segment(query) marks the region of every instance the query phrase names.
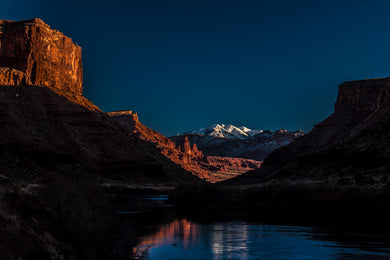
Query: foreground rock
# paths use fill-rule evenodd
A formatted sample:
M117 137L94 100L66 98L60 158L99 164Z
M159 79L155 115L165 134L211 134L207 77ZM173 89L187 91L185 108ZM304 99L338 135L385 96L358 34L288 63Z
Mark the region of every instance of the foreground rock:
M194 175L210 182L216 182L225 180L241 174L248 171L259 168L262 162L248 159L228 157L210 156L204 155L202 151L198 149L196 144L189 141L188 137L184 137L181 141L176 143L163 135L147 127L140 122L139 122L137 113L133 113L132 111L117 111L108 113L108 114L114 118L131 133L136 133L139 137L152 143L161 151L161 153L174 162L180 165L186 170L192 172Z

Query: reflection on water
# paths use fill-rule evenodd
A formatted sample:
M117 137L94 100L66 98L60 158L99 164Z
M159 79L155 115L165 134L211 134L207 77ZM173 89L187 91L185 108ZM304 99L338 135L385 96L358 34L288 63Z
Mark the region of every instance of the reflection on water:
M180 240L180 244L182 245L184 250L186 249L190 241L196 240L196 238L198 231L198 225L189 221L185 219L180 220L176 220L168 224L162 226L159 231L148 237L144 238L137 248L137 249L144 248L148 248L154 245L166 246L171 245L176 245L176 241Z
M302 227L253 224L242 222L223 222L208 224L199 224L183 218L161 226L159 230L150 236L143 238L141 243L133 249L140 259L184 259L188 260L195 259L307 259L341 259L345 258L352 259L390 259L390 250L380 243L374 244L370 241L355 243L346 241L342 243L324 239L330 234L319 233L310 228ZM363 248L365 243L370 245L369 250ZM351 241L355 239L349 233Z
M213 259L222 259L225 254L229 259L235 258L238 256L242 259L247 259L248 243L248 225L237 225L230 223L224 224L216 224L212 226L211 241L211 249L213 253Z

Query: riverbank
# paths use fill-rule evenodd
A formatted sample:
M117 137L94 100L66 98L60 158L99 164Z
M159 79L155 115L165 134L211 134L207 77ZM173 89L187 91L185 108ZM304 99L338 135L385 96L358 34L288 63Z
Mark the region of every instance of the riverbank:
M366 229L371 229L378 226L382 229L390 229L388 222L390 205L390 191L386 189L375 190L372 186L355 185L343 186L332 184L307 182L303 183L279 182L281 183L270 183L259 185L234 186L224 185L183 185L176 188L171 194L170 201L182 210L190 212L194 215L221 218L241 218L272 223L335 226L343 226L348 225Z

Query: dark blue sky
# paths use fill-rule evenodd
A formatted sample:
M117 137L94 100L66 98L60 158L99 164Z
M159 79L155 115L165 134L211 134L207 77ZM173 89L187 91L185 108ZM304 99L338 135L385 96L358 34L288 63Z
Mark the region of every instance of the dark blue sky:
M216 123L230 123L238 126L244 125L250 128L275 130L280 128L309 130L332 112L337 93L337 86L344 81L358 79L390 76L390 1L329 0L303 1L244 1L209 1L195 0L181 1L141 0L137 1L17 0L0 0L0 18L18 20L40 17L53 28L63 32L83 48L84 82L84 95L105 111L128 109L138 111L141 122L167 136Z

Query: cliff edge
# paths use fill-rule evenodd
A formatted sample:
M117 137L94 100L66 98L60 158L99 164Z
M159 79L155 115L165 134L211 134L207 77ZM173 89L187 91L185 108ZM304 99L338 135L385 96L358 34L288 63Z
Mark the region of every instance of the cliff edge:
M60 32L53 30L39 19L17 22L0 20L0 259L129 259L129 245L135 244L135 230L126 228L122 218L118 212L123 209L134 210L127 194L134 192L165 192L182 183L203 183L200 179L194 176L161 154L154 146L128 131L82 95L82 79L81 48ZM133 235L128 238L122 231Z
M82 84L83 78L81 48L72 42L71 38L65 36L60 32L51 28L40 19L35 18L30 20L20 21L15 21L0 20L0 85L10 86L25 85L34 85L45 86L54 89L60 89L64 91L71 92L77 95L81 95L83 89Z
M260 167L261 162L253 160L241 158L224 157L214 156L206 156L202 151L198 149L197 145L189 140L187 136L179 143L176 143L170 139L142 124L138 119L138 114L131 111L116 111L107 113L109 115L130 132L137 135L141 139L147 141L155 146L163 155L179 165L184 169L190 172L194 175L209 182L219 182L246 172Z
M388 174L390 167L390 113L390 78L381 78L346 82L340 85L334 113L319 124L315 125L314 129L304 136L270 154L265 160L261 168L250 172L232 181L236 182L247 183L256 179L260 182L265 182L273 180L295 180L324 181L328 183L336 183L345 185L354 184L370 184L382 188L388 185Z

